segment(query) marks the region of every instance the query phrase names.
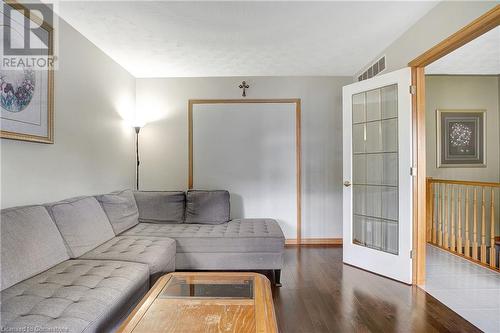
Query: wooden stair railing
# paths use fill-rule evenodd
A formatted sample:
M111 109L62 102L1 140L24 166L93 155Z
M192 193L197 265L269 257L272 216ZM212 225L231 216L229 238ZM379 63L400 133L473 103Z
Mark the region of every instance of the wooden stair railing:
M437 246L468 259L500 272L499 254L500 250L500 183L494 182L482 182L450 180L427 178L427 242Z

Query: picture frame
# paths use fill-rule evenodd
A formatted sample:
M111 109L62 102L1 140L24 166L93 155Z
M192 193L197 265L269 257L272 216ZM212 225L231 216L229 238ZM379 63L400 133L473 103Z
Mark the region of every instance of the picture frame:
M450 167L461 168L486 167L486 110L480 109L438 109L436 112L436 150L437 154L436 159L438 168L446 168Z
M2 97L0 105L0 138L50 144L54 144L54 69L50 67L42 70L38 69L34 70L29 68L24 67L18 70L6 69L0 69L0 83L2 86ZM4 3L20 13L31 21L39 25L47 34L48 42L47 49L47 56L53 55L54 47L54 29L52 25L37 16L30 13L25 6L15 1L8 1ZM16 100L17 96L12 96L15 91L19 88L21 82L33 82L32 96L23 100ZM8 21L11 23L10 29L15 30L14 24L21 24L21 22L16 22L13 18ZM6 14L3 6L1 9L4 22L6 21ZM10 96L4 91L6 86L11 92Z

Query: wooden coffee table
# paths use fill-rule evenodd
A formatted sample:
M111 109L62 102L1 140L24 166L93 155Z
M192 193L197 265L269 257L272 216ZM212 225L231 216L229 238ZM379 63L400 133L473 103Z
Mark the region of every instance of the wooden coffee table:
M256 332L278 332L269 280L265 276L255 273L203 272L179 272L167 274L161 277L120 327L119 332L149 333L164 332L233 332L237 333Z

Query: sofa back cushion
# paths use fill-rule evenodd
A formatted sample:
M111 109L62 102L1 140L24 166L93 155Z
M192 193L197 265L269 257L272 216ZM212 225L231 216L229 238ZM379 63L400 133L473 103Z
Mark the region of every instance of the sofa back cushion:
M185 223L210 224L219 224L227 222L230 220L230 196L228 191L220 190L211 191L189 190L186 195L186 216Z
M42 272L64 261L70 259L63 240L56 226L44 206L25 206L6 209L1 211L0 227L1 229L1 290L2 290Z
M96 196L96 198L99 202L104 210L110 222L115 234L119 234L126 230L127 230L138 224L139 213L132 190L124 190L122 191L118 191L107 194Z
M109 220L100 205L94 197L77 197L50 204L47 207L60 232L64 239L70 254L71 258L76 258L104 243L115 236Z
M183 223L184 219L186 199L184 191L136 191L134 194L139 213L139 222L162 223Z

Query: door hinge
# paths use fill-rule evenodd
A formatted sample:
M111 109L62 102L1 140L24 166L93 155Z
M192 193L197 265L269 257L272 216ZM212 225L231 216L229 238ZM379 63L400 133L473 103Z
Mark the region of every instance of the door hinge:
M410 85L409 88L410 94L415 95L417 90L415 85Z
M417 176L417 167L410 167L410 175L413 176Z
M413 259L413 252L414 251L410 250L410 259Z

